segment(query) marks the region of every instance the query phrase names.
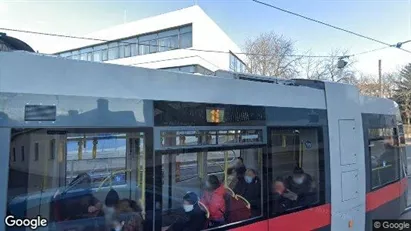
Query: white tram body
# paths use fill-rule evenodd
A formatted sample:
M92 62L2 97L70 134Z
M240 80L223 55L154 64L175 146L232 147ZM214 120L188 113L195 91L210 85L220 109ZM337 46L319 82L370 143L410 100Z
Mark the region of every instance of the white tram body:
M15 213L28 217L42 216L50 220L50 199L55 190L66 186L67 180L75 177L73 167L87 171L102 163L108 168L117 164L130 170L124 171L125 183L112 187L126 190L121 196L140 201L145 212L145 230L160 230L165 224L165 208L175 209L181 197L177 190L195 189L199 183L195 180L184 180L192 173L201 180L210 172L199 170L204 167L218 169L217 165L226 166L230 155L240 155L248 165L258 170L262 184L260 214L256 217L215 228L217 230L371 230L372 219L397 219L405 209L407 189L405 152L401 140L402 123L398 105L392 100L362 96L355 86L337 83L305 80L281 80L221 71L217 71L215 76L204 76L133 67L73 60L22 52L0 52L0 149L4 156L0 164L1 177L0 186L0 218ZM267 201L277 168L286 173L289 164L276 165L282 160L288 160L285 153L294 153L296 161L312 175L318 190L318 199L315 203L280 214L273 214ZM375 149L381 140L391 140L396 147L392 166L373 164ZM217 132L205 144L188 135L184 140L193 139L194 145L187 145L174 137L194 132L206 133L210 131ZM237 144L215 142L225 131L239 131L240 140ZM224 111L220 123L206 121L208 108ZM297 135L288 133L298 128L299 152L286 149ZM242 131L259 130L258 139L249 141L243 135ZM144 148L142 156L127 155L134 149ZM83 135L91 138L77 147L77 143ZM108 192L101 183L94 193ZM167 134L175 135L167 145ZM115 138L120 133L125 134L122 140ZM50 226L41 229L52 230L57 226ZM0 230L8 230L13 228L4 226ZM98 199L105 201L103 193ZM280 144L274 144L277 136ZM98 143L108 146L96 147ZM120 160L114 155L123 155ZM237 117L236 111L243 115Z

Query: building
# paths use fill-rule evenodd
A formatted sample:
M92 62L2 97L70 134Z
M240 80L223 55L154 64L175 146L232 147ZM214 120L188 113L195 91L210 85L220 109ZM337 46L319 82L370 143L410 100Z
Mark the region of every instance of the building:
M246 72L245 55L238 54L241 50L229 37L198 5L187 8L105 29L85 36L97 40L76 40L72 43L65 43L55 54L66 58L90 61L105 62L116 64L136 66L157 69L162 69L194 73L209 74L219 69L240 72Z
M34 52L34 51L29 45L22 41L16 38L12 37L0 32L0 52L3 51L8 51L21 50L29 52Z

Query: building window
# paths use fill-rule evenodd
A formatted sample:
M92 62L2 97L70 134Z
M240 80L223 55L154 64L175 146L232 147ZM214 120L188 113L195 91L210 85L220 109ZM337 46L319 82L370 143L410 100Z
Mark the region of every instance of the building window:
M101 52L102 52L102 61L107 61L108 59L108 49L104 48Z
M156 35L145 35L147 36L143 36L139 37L139 55L143 55L148 54L152 51L154 52L156 48L155 46L151 47L150 45L156 45L156 42L151 42L153 41L157 41L152 39L156 37Z
M109 46L108 53L108 60L118 59L119 57L119 47L117 42L113 42L115 43L111 43L107 46Z
M178 48L178 38L179 30L177 29L173 30L172 30L161 32L158 35L158 51L160 52L172 50Z
M54 160L55 158L55 139L52 139L50 142L50 149L49 151L50 157L49 156L50 160Z
M87 54L86 50L80 50L80 60L86 61L87 59Z
M232 53L230 52L229 60L230 64L229 67L231 71L235 72L239 72L244 73L246 69L246 67L244 63L237 57Z
M93 56L92 52L88 52L87 55L87 61L93 61Z
M166 30L136 37L129 39L125 39L114 42L112 42L102 45L98 45L91 48L86 48L69 53L72 59L77 59L100 62L115 59L148 54L159 52L163 52L175 49L182 49L192 47L192 25L174 29ZM93 50L92 54L88 54L90 49ZM61 57L67 53L61 53Z
M174 71L189 73L197 73L207 75L212 75L214 74L212 71L205 68L199 65L187 65L189 66L172 67L168 68L164 68L161 70Z
M73 60L79 60L80 59L80 55L78 49L77 51L73 51L71 57Z
M376 129L369 129L369 149L371 164L371 185L373 190L391 183L399 179L399 151L398 144L396 135L396 128L380 128Z
M97 46L93 48L93 61L97 62L101 62L102 60L102 52L103 46Z
M34 154L34 161L38 161L39 159L39 143L35 143Z
M25 151L24 146L21 146L21 161L24 162L25 158Z
M180 48L182 49L192 47L192 25L180 28Z

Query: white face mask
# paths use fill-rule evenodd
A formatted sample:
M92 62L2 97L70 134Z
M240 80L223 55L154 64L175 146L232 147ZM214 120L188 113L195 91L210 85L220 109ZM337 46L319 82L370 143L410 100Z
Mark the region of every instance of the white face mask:
M299 178L294 177L293 180L296 184L302 184L304 180L304 178L302 177L297 177Z
M116 231L121 231L122 230L122 226L118 226L113 229Z
M194 206L195 205L183 205L183 207L186 213L187 212L191 212L193 210Z
M113 207L105 207L105 213L108 214L113 214L115 212L115 208Z

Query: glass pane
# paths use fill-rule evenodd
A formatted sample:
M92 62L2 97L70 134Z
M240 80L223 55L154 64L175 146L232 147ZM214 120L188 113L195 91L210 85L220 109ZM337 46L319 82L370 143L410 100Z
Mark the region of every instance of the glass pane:
M72 51L72 59L77 60L81 59L80 58L80 56L79 51Z
M93 56L92 52L88 52L87 55L87 61L93 61Z
M262 161L262 148L250 148L244 149L214 151L192 152L176 154L166 154L162 156L163 186L163 208L162 225L164 229L167 227L172 229L182 224L178 218L184 215L183 204L192 204L198 216L195 223L186 228L189 230L201 230L220 226L222 223L216 222L226 218L228 223L232 223L239 222L262 216ZM212 222L206 224L206 211L208 211ZM234 166L239 161L238 157L242 159L242 165ZM167 141L171 145L174 140ZM236 195L232 194L234 189L237 193ZM199 199L200 203L195 203ZM246 208L249 204L250 208ZM228 171L230 175L226 174Z
M399 179L399 173L397 169L399 168L399 148L397 142L395 142L394 131L392 128L387 128L383 129L370 129L369 133L369 137L371 138L369 143L371 164L372 168L372 187L373 189L393 182Z
M109 45L108 56L108 60L118 59L119 55L119 47L117 42L113 42L115 43L110 43Z
M171 50L173 49L177 49L178 47L178 35L174 36L158 39L158 48L160 52L165 51Z
M179 29L175 29L173 30L169 30L158 33L158 38L161 38L174 36L178 36L179 31L177 30Z
M180 71L182 72L193 73L195 72L195 68L192 64L192 66L188 66L180 67Z
M98 50L98 48L95 48L93 52L93 61L97 62L101 62L102 60L102 54L101 50Z
M150 42L148 41L140 41L139 44L139 55L143 55L151 53L150 52Z
M270 195L269 195L271 211L271 215L278 215L297 208L314 205L320 203L320 194L324 191L320 188L323 187L320 183L321 177L324 173L324 170L320 168L320 151L323 147L317 129L301 129L297 130L287 129L279 129L271 131L271 139L272 141L270 150L271 160L268 167L268 171L272 176L273 182L270 182Z
M117 58L124 58L124 52L125 46L124 45L120 45L119 48L119 57Z
M80 230L87 230L91 226L99 230L105 230L105 216L110 215L109 207L117 207L117 212L121 215L130 215L130 211L134 212L131 219L141 218L144 213L145 203L145 152L144 145L145 141L143 133L109 133L82 132L78 129L73 133L69 130L59 130L59 132L52 132L41 129L13 129L11 135L10 150L14 150L10 154L13 160L14 155L27 157L22 162L16 161L10 162L8 191L7 198L8 205L7 210L9 214L19 218L39 216L57 224L56 230L67 230L67 226L75 226ZM137 224L126 224L128 230L136 230L135 225L143 227L142 219L137 219ZM131 200L138 207L132 207L127 200ZM119 196L113 197L111 189ZM90 212L92 208L96 212Z
M104 49L100 52L102 52L102 61L107 61L108 59L108 49Z
M149 51L150 53L154 53L158 51L158 49L157 40L152 40L149 42L150 46Z
M180 37L180 48L188 48L192 47L192 34L191 32L189 33L181 34Z
M230 57L230 70L235 71L236 69L235 70L236 66L236 62L235 58L231 53L229 57Z
M180 34L191 32L192 32L192 26L190 25L188 26L187 26L180 28Z

